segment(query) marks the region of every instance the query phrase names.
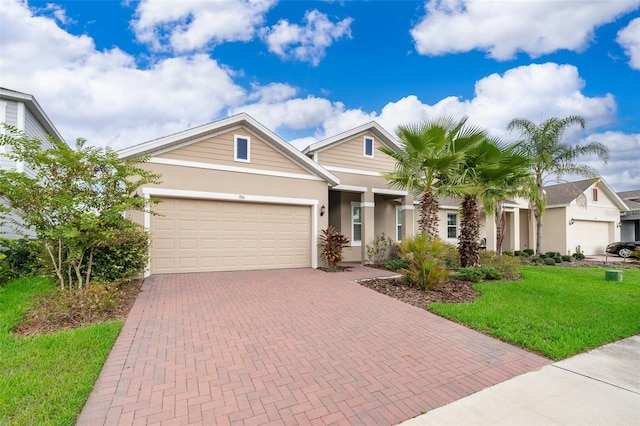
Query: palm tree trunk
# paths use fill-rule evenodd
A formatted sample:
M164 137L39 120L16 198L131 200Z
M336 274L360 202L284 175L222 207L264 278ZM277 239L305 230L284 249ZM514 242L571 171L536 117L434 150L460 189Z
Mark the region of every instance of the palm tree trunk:
M496 248L496 252L498 255L502 253L502 245L504 238L504 232L505 218L503 201L496 202L495 213L496 235L496 241L497 243Z
M420 232L428 234L431 240L438 239L438 224L439 220L438 215L439 203L432 190L426 190L422 195L419 206L420 210L419 227Z
M536 254L540 255L542 252L542 230L543 226L542 219L541 215L536 211L535 213L536 223Z
M479 246L478 243L480 222L478 208L478 201L476 195L465 195L461 206L462 214L460 235L458 247L462 267L476 267L480 266Z

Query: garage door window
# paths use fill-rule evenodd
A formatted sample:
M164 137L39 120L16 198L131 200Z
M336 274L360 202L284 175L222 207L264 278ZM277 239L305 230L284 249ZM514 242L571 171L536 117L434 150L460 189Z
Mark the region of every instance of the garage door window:
M242 162L250 162L250 139L249 137L234 135L234 160Z

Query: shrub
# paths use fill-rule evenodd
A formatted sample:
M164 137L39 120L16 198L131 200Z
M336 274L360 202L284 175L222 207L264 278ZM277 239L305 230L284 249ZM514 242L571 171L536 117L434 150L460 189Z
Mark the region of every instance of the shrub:
M499 280L503 278L503 274L494 267L490 266L482 266L480 269L483 274L484 279L491 280Z
M545 257L552 258L559 257L562 255L558 252L554 252L550 251L545 253Z
M522 258L515 256L496 255L496 253L492 251L481 251L480 262L482 266L495 268L502 276L502 278L511 280L520 278L520 268L522 264Z
M392 271L396 271L402 269L406 269L410 266L408 264L405 260L401 259L393 259L388 261L384 264L385 268Z
M2 238L0 241L0 250L3 256L0 259L0 284L16 278L24 277L33 274L38 268L38 254L40 251L40 244L36 241L25 239L8 239Z
M534 254L534 250L532 249L524 249L523 252L524 253L528 256L533 256Z
M543 259L544 264L550 266L554 265L556 264L556 260L554 258L550 257L547 257Z
M343 257L343 249L349 246L350 239L337 231L333 226L329 225L328 228L321 231L319 248L321 248L321 255L330 270L336 270Z
M515 250L513 254L514 254L514 256L522 257L526 257L526 254L519 250Z
M531 258L531 262L535 265L540 265L544 263L545 258L542 256L538 256Z
M461 280L468 281L476 283L481 281L484 277L484 273L480 268L472 267L467 267L463 268L459 268L451 275L454 277Z
M510 251L502 251L502 255L509 256L514 256L514 252Z
M563 262L572 262L573 260L572 256L568 255L562 255L562 258Z
M563 260L561 255L556 255L558 256L554 256L553 258L556 263L562 263Z
M631 251L630 257L637 259L640 259L640 247L637 247L632 253Z
M585 255L581 252L575 252L577 253L573 253L572 257L577 260L583 260L585 259Z
M110 238L106 238L95 250L93 256L92 277L97 280L109 282L121 280L141 275L148 262L149 236L148 232L138 227L126 227L122 228L111 229Z
M439 239L431 240L427 234L418 234L411 237L406 238L400 245L403 260L408 264L407 268L403 270L405 282L422 290L435 288L444 282L451 272L446 266L443 259L446 254L451 250L450 245Z
M366 245L367 261L370 263L379 266L390 260L397 259L399 252L398 244L395 242L383 232L383 233L376 237L371 244Z

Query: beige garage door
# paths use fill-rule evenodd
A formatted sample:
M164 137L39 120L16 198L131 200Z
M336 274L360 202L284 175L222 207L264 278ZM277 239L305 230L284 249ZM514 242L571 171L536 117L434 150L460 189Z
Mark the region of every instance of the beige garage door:
M163 198L163 202L153 208L164 216L151 216L151 274L171 273L307 267L311 266L311 207L301 206L168 198Z
M610 242L609 235L609 223L603 222L576 220L573 225L568 226L569 232L573 233L571 240L575 242L574 247L569 247L569 248L573 254L575 250L575 246L580 245L582 251L585 255L604 254L606 246Z

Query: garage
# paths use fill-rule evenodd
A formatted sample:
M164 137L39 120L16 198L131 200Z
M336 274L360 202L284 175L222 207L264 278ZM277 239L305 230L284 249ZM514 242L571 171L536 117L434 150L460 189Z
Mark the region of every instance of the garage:
M575 252L577 245L580 245L582 252L586 255L601 254L605 253L606 246L611 242L609 234L609 222L590 221L580 220L575 220L573 225L569 226L570 240L574 242L573 246L569 246L571 253Z
M154 206L154 210L161 215L150 217L151 241L150 253L152 274L264 269L311 267L311 207L307 205L295 205L162 197L162 202Z

